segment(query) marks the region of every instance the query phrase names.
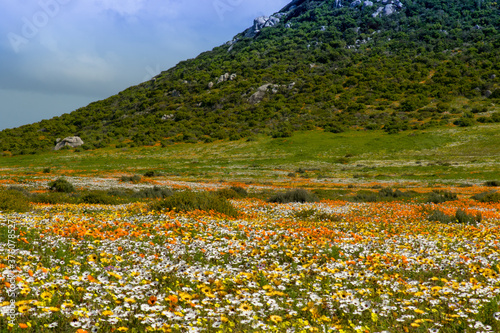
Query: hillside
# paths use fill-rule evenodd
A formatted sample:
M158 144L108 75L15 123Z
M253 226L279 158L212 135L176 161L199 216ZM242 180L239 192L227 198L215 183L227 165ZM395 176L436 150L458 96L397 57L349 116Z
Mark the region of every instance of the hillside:
M496 106L500 101L500 19L498 4L490 0L468 0L464 1L422 0L381 1L295 0L270 17L256 19L252 27L236 36L231 42L182 62L149 81L127 89L115 95L59 117L0 132L0 152L4 155L28 154L53 149L57 138L79 135L85 143L80 149L153 145L160 143L165 146L178 142L207 142L248 138L263 134L275 137L286 137L297 131L320 129L337 133L349 130L383 130L390 134L406 130L417 130L447 126L473 126L479 123L500 122L500 109Z

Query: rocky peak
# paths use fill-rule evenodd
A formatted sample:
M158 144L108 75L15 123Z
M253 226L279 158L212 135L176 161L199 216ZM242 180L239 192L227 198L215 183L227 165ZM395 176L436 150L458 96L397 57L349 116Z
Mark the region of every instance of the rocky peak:
M262 16L255 18L253 25L243 32L243 36L251 38L256 37L263 28L269 27L273 27L284 21L285 22L299 15L308 10L316 7L322 4L326 0L293 0L278 12L270 16ZM387 16L391 15L402 9L404 6L400 0L375 0L371 1L367 0L334 0L333 8L349 7L356 10L361 10L368 7L373 9L372 17ZM289 29L292 25L288 21L285 26ZM230 42L234 44L237 40ZM231 47L229 51L233 48Z

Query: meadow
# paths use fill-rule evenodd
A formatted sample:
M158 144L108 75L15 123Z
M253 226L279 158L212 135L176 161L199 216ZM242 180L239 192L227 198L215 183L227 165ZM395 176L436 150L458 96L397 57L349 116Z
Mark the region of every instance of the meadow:
M465 332L500 332L500 209L497 152L495 146L465 154L467 143L494 140L496 127L485 127L483 133L468 133L466 129L454 129L455 137L448 132L422 135L422 140L411 141L414 137L352 132L324 141L323 132L308 136L309 146L304 145L305 134L281 140L262 139L200 146L185 144L166 149L155 147L137 149L134 160L126 157L130 151L112 150L81 152L64 151L38 156L22 156L0 160L2 171L0 195L19 203L18 210L4 206L0 215L0 326L11 332ZM373 141L389 140L384 149L367 151ZM51 182L63 178L74 186L67 191ZM341 146L352 136L358 136L355 145ZM460 145L456 138L468 138Z

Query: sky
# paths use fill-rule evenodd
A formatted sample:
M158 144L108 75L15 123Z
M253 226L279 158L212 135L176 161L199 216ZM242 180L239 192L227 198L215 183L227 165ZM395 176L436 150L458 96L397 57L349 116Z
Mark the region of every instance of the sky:
M199 54L231 40L235 35L251 26L254 18L264 15L268 16L280 10L292 0L22 0L2 0L0 4L0 129L12 128L69 113L94 101L104 99L132 86L148 80L162 71L173 67L180 61L195 57Z

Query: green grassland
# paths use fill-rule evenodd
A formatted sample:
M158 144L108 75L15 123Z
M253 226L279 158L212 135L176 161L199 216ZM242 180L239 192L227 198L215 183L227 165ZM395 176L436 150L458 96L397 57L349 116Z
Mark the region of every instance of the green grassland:
M279 181L300 178L322 179L327 178L363 181L377 180L409 180L436 182L447 180L460 183L465 181L478 182L498 178L500 174L500 123L470 127L454 127L421 131L407 131L396 134L388 134L382 131L350 131L337 134L321 131L296 132L291 138L272 138L264 135L255 137L251 140L223 141L196 144L182 143L165 147L108 148L86 151L63 150L34 155L28 155L0 158L1 179L14 178L19 180L39 173L50 167L50 175L69 173L73 175L140 174L153 170L169 177L192 180L265 181Z

